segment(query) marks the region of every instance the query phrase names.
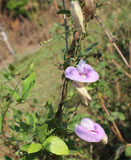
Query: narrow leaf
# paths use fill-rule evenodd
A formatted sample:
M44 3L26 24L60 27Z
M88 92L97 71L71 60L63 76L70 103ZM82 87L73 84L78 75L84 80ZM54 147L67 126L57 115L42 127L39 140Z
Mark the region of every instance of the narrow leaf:
M70 11L68 10L60 10L56 13L59 14L67 14L65 15L70 16Z
M24 81L22 87L22 98L26 98L31 90L34 86L36 78L36 73L34 72L30 74L31 75L27 77Z
M41 142L46 138L47 134L48 125L47 124L43 124L45 125L40 126L37 128L38 136L38 137Z

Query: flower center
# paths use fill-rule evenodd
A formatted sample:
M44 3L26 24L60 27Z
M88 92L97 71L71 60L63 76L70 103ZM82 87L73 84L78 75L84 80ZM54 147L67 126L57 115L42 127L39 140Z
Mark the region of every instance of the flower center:
M88 76L88 74L86 73L79 73L82 78L87 78Z

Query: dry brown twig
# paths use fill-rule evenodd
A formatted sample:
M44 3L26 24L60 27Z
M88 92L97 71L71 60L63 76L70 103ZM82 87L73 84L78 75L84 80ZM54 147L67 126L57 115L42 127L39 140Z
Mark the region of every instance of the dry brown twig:
M129 40L129 59L130 69L131 67L131 41L130 34L129 25L127 25L128 34Z
M116 80L116 89L118 94L118 98L121 98L121 94L120 87L118 80Z
M131 78L131 75L126 71L113 59L111 60L112 62L116 67L121 69L122 71L123 69L124 74L129 78Z
M130 67L131 69L131 67L123 55L123 54L114 40L111 34L105 27L98 15L95 16L95 17L97 21L101 27L104 31L107 36L112 43L116 50L119 54L123 61L129 69Z
M8 40L7 34L5 32L0 22L0 32L3 39L2 39L5 43L9 51L14 58L16 58L16 55Z
M55 4L56 11L58 11L58 4L56 0L52 0L54 1L54 6ZM60 23L62 23L63 25L64 21L61 15L60 16Z
M122 143L125 143L125 141L122 136L120 131L117 126L115 122L112 122L113 126L115 130L115 132L118 137ZM108 116L110 116L111 115L107 108L106 107L104 103L104 101L101 96L99 92L97 94L100 101L102 107Z

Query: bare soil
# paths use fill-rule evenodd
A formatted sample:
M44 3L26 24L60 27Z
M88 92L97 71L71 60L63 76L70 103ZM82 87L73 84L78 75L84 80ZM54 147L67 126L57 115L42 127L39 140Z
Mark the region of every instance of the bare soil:
M50 6L47 10L41 11L40 16L38 15L34 15L34 18L31 20L29 20L21 16L21 17L14 19L11 18L13 17L8 17L5 15L0 15L0 21L2 22L2 26L4 29L4 30L8 37L8 39L12 47L17 55L17 57L20 57L22 53L23 54L33 53L34 52L40 48L40 42L41 42L50 38L51 37L50 33L49 33L52 27L54 22L56 23L60 21L60 17L56 14L56 9L52 6ZM13 58L8 49L4 41L0 40L0 68L6 67L7 65L13 61ZM0 39L2 39L1 34L0 35Z

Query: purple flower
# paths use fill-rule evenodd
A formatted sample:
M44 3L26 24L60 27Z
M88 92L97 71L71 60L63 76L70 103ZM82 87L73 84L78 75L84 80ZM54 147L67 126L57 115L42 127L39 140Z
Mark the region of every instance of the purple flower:
M85 141L90 142L98 142L102 141L105 144L107 144L108 139L106 134L103 128L97 123L96 123L92 120L88 118L84 118L81 122L80 125L76 124L75 131L76 135Z
M68 78L74 81L81 82L89 83L97 81L99 79L99 75L98 74L90 65L86 64L84 60L80 60L80 61L76 67L70 66L65 70L65 74L66 78Z

